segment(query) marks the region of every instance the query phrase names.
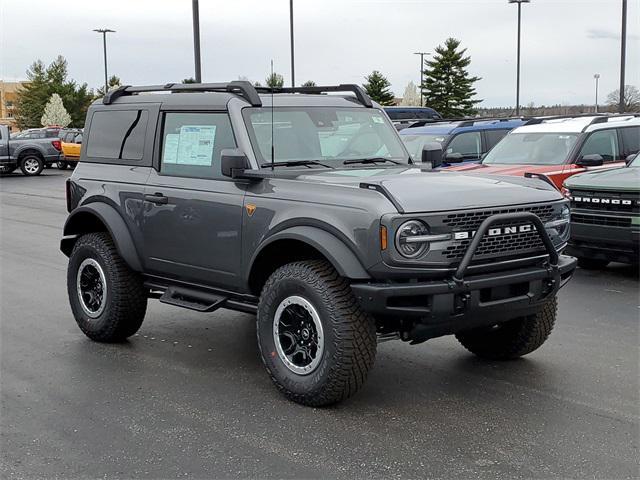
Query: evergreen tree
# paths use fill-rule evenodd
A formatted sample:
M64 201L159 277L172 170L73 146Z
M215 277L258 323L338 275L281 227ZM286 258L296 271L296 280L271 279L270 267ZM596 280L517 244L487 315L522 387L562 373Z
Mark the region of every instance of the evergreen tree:
M16 121L20 129L41 127L41 120L45 106L54 93L59 95L71 118L71 127L83 127L87 109L93 99L93 92L89 90L86 83L79 85L74 81L68 79L67 61L62 56L58 56L47 68L40 59L34 62L27 71L27 81L18 91L18 98L16 104Z
M476 92L473 84L481 77L471 77L466 69L471 61L470 57L465 55L466 49L459 49L460 41L453 38L448 38L444 45L436 47L433 59L425 62L427 67L424 71L424 82L421 88L423 92L425 105L435 109L445 117L458 117L472 115L476 113L475 105L483 101L474 99Z
M44 109L44 112L41 118L41 126L56 126L67 127L71 122L71 118L64 106L62 99L56 92L50 98Z
M315 82L312 80L308 80L301 85L304 87L312 87L316 86L316 82Z
M284 80L283 76L275 72L274 72L268 76L265 80L266 85L271 88L280 88L284 86Z
M411 80L408 84L405 89L401 103L402 106L420 106L420 100L421 102L420 94L415 84Z
M391 84L386 77L376 70L375 70L365 78L366 82L363 86L371 99L382 105L392 105L394 101L394 96L389 88Z
M121 79L117 76L116 75L112 75L108 80L107 84L108 86L108 91L110 91L122 85ZM105 89L102 85L96 92L96 98L99 98L104 97L105 93ZM183 83L188 83L183 80L182 84Z

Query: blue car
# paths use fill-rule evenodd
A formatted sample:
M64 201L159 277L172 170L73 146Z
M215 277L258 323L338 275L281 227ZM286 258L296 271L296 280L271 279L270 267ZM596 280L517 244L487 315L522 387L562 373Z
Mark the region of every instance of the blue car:
M424 143L435 142L442 144L443 156L442 168L463 162L479 162L483 156L511 130L524 124L527 119L517 118L502 118L500 119L474 119L454 121L448 120L417 124L399 131L401 137L413 159L419 163L421 156Z

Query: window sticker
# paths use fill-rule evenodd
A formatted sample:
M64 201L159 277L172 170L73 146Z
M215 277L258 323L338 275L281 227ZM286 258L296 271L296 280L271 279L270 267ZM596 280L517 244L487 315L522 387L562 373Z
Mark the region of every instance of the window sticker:
M165 138L165 145L164 145L162 162L166 164L167 163L175 164L177 161L179 139L180 135L178 134L167 134Z
M175 163L184 165L211 166L215 139L216 126L195 126L185 125L180 128L180 133L174 135L178 136L175 159ZM168 142L171 134L169 134L166 138ZM171 142L176 142L172 138Z

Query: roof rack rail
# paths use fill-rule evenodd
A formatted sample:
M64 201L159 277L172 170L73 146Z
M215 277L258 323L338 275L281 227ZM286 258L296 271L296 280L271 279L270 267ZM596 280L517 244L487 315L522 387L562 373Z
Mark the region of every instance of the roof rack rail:
M563 115L547 116L533 117L528 119L526 125L533 125L543 123L544 121L553 120L567 119L587 117L596 117L607 118L611 114L603 113L581 113L579 114L569 114Z
M627 121L633 119L631 118L640 117L640 113L630 113L626 114L624 113L622 114L612 114L604 116L600 116L593 119L582 129L582 133L586 131L588 127L594 124L605 123L612 119L616 119L623 118Z
M250 82L238 80L226 83L198 83L192 84L170 83L162 85L138 86L132 86L124 85L108 92L103 99L103 104L108 105L112 103L118 98L128 95L151 92L226 92L238 95L246 99L252 106L257 107L263 106L255 87Z
M372 108L373 104L371 99L366 92L361 86L354 84L341 84L336 86L312 86L290 87L255 87L256 91L267 93L291 93L314 94L319 94L331 92L350 92L354 93L358 101L364 106L368 108Z
M483 122L492 121L505 122L515 120L521 120L526 121L531 117L517 116L513 116L509 117L488 117L466 118L438 119L428 119L418 120L407 127L408 128L414 128L432 124L445 123L458 123L457 127L463 127L472 126L477 122Z

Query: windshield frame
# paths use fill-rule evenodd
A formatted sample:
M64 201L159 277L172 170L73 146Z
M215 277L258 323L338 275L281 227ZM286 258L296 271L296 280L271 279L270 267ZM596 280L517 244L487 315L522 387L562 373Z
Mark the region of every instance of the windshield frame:
M489 166L515 166L519 165L534 166L553 166L566 165L573 156L573 152L581 145L581 132L567 132L559 131L517 132L511 131L485 154L480 163ZM574 141L561 161L556 163L541 163L505 162L501 163L495 162L486 162L500 145L516 136L524 136L528 135L564 135L574 137Z
M341 157L324 157L320 155L316 158L305 158L277 159L277 143L276 146L276 158L275 165L285 165L289 162L304 161L315 161L327 164L331 167L317 166L321 168L341 168L345 169L354 168L384 168L411 165L411 157L397 131L382 108L375 107L371 108L365 108L357 106L310 105L284 105L275 107L273 111L300 111L316 109L349 110L359 112L374 112L381 117L386 128L393 137L402 153L400 157L390 156L389 159L399 162L400 165L390 162L370 164L363 163L343 164L346 159L364 159L372 155ZM271 165L271 158L264 158L250 117L253 112L271 112L271 106L262 107L243 107L241 113L243 121L255 159L259 168ZM293 168L308 168L304 166L294 166Z

